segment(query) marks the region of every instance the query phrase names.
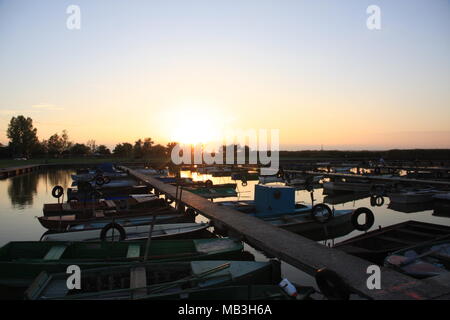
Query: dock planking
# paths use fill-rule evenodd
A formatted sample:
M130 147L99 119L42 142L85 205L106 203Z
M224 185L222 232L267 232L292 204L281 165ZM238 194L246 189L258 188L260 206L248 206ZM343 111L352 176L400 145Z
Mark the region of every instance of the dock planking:
M316 242L301 236L276 227L261 220L224 206L220 206L190 192L183 190L180 201L182 205L193 209L209 219L214 223L225 227L242 240L259 249L313 276L317 270L325 267L337 273L345 282L352 291L369 299L408 300L437 299L450 294L450 282L444 277L427 281L414 279L388 268L381 267L381 290L372 290L367 287L367 280L369 276L367 270L371 263L333 248L329 248ZM125 167L121 167L131 175L168 197L175 199L177 194L177 188L151 177Z
M22 174L28 173L33 171L38 170L45 166L37 164L35 165L30 165L18 166L14 167L0 168L0 178L5 178Z

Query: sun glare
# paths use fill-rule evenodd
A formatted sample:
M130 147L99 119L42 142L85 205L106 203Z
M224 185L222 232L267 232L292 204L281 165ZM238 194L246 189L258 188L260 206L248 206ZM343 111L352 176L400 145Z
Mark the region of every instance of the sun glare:
M189 144L210 143L218 141L221 139L221 135L223 123L223 116L216 110L211 108L194 106L188 107L184 106L177 109L170 117L171 127L171 140L184 144Z

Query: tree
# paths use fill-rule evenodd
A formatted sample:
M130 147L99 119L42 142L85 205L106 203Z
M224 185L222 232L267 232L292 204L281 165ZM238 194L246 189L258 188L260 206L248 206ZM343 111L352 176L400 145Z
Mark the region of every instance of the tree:
M154 143L152 139L150 138L145 138L142 147L142 154L144 157L148 157L152 155L152 147Z
M96 153L98 153L102 155L110 155L111 153L110 149L109 149L104 145L99 145L96 150Z
M62 148L63 152L68 151L72 147L73 143L69 141L68 133L67 130L64 129L62 132L61 139L62 144Z
M90 153L90 149L87 145L83 144L76 143L69 149L70 153L74 155L86 155Z
M55 132L47 141L47 149L49 154L54 156L59 155L63 152L63 141L61 137L56 133Z
M95 153L96 149L96 141L94 140L88 140L86 144L90 149L91 153Z
M116 156L122 157L129 158L132 156L133 150L133 145L129 143L124 143L120 144L117 144L114 149L112 153Z
M37 129L33 127L33 121L30 117L25 118L23 115L19 115L19 116L11 118L7 131L7 136L10 140L9 144L11 148L14 155L19 155L29 157L39 142L37 136Z
M143 153L142 149L143 143L141 139L140 139L136 141L133 147L133 152L134 158L141 158L143 157Z

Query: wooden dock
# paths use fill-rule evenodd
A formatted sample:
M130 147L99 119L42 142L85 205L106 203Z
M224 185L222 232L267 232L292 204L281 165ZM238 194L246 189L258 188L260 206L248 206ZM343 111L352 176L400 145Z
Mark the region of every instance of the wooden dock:
M45 166L46 165L35 164L37 165L28 165L12 167L5 168L1 168L0 171L0 179L4 179L10 177L19 175L27 173L34 171L39 170Z
M311 275L315 275L318 269L327 268L337 273L351 290L353 292L370 299L441 299L450 297L450 273L427 280L417 280L387 268L381 268L381 290L369 290L366 283L369 276L367 269L371 263L333 248L329 248L304 237L276 227L261 220L224 206L220 206L192 193L183 190L179 202L182 209L192 208L200 214L210 219L213 225L228 228L230 236L238 237L252 246L297 268ZM176 187L162 182L156 179L125 167L120 167L131 175L153 188L155 193L175 200L178 194Z

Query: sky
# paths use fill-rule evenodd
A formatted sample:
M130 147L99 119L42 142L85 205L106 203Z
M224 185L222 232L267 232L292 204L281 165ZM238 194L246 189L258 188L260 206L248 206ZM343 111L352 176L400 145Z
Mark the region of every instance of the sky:
M347 0L343 1L259 0L132 0L124 1L102 0L39 1L27 0L0 0L0 143L7 143L6 130L11 117L21 114L33 118L40 139L46 139L54 133L67 129L71 140L84 143L90 139L109 146L148 137L162 144L175 140L207 140L226 129L279 129L281 150L315 149L370 149L413 148L450 148L450 0ZM78 5L81 13L80 30L71 30L66 27L68 5ZM366 24L369 14L365 11L370 4L380 6L381 29L369 30Z

